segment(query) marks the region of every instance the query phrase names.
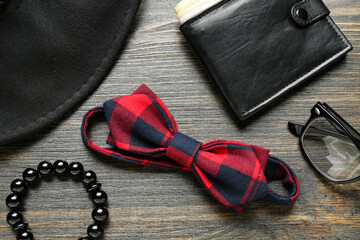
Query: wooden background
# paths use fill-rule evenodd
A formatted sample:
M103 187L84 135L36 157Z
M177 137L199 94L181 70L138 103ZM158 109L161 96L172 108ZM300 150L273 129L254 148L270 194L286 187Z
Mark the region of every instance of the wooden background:
M239 123L226 107L189 48L178 29L179 25L173 9L178 0L143 0L127 44L116 66L108 77L92 96L69 116L33 138L22 141L7 147L0 147L0 236L1 240L16 238L5 220L8 210L5 204L5 198L10 193L9 185L12 180L20 176L26 167L35 167L42 160L54 161L58 159L82 162L86 168L94 170L109 196L109 209L111 216L104 239L325 239L360 239L360 182L344 185L331 184L322 180L304 160L300 153L297 138L292 136L287 129L287 121L305 122L309 116L309 111L316 101L325 101L360 131L360 0L325 0L334 20L352 43L354 48L345 59L322 74L283 97L265 110L245 122ZM106 100L121 95L129 94L144 82L159 95L174 115L182 132L204 142L219 138L247 142L271 149L273 154L288 162L296 173L300 181L302 190L298 200L293 207L272 206L263 202L251 203L245 211L238 215L234 215L219 204L201 187L191 173L175 172L124 163L92 153L84 147L80 137L80 126L82 117L89 108L100 105ZM37 239L76 239L85 235L87 226L92 222L91 216L92 204L81 184L67 180L55 180L44 182L28 194L24 215ZM107 130L106 125L99 122L96 126L96 142L103 145Z

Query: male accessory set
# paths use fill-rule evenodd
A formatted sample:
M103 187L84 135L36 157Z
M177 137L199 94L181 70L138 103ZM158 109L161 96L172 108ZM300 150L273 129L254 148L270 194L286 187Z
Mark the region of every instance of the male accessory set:
M183 0L174 8L181 24L180 28L190 46L223 96L240 119L247 118L283 94L343 56L353 48L329 16L329 11L321 0L262 1L214 0ZM175 119L160 99L147 86L142 85L133 94L106 101L103 106L91 109L84 116L81 133L85 145L96 152L121 160L149 166L163 167L193 172L197 179L214 198L234 212L240 212L247 203L260 199L279 205L292 205L299 195L300 186L296 175L285 162L269 154L269 150L254 145L224 140L218 140L202 143L179 132ZM0 67L17 75L2 72L1 79L10 79L1 85L1 92L10 93L7 89L19 89L19 98L7 95L1 98L1 111L7 113L0 116L0 144L8 143L40 129L57 120L93 91L110 70L116 60L128 29L139 5L140 0L129 0L121 6L119 1L98 5L93 24L101 31L103 25L112 25L111 32L103 33L101 42L93 56L88 56L89 51L84 47L81 52L87 57L79 59L67 55L69 49L76 47L81 49L82 39L94 39L95 32L83 32L83 28L70 25L62 32L47 32L42 36L22 32L28 36L39 36L43 41L31 40L7 30L17 17L18 29L35 29L28 26L37 25L35 8L44 14L54 8L64 7L54 3L34 5L28 2L10 1L0 1L0 31L5 31L0 40L0 50L6 55L0 56L9 61L0 61ZM290 132L300 137L300 145L306 159L328 180L339 183L353 182L359 179L360 169L360 134L327 105L319 103L311 111L311 119L304 125L289 123ZM80 239L96 239L104 233L101 225L108 217L108 210L104 207L107 197L106 193L100 190L101 184L96 181L96 174L91 171L84 172L81 163L68 163L60 160L53 164L46 162L39 163L38 169L26 169L22 179L15 179L11 185L12 194L6 199L7 206L12 210L7 217L7 221L17 233L17 238L33 240L33 236L19 211L22 205L22 193L38 179L53 173L80 178L85 184L96 206L92 214L95 223L88 227L88 236ZM17 107L23 97L31 94L35 96L29 104L33 106L44 100L36 86L22 91L24 82L22 77L25 72L42 88L56 89L66 83L69 87L63 87L64 92L49 94L45 111L22 116L26 112ZM12 64L12 59L21 58L33 62L38 58L36 51L27 58L22 57L29 49L16 48L16 55L6 43L14 42L21 46L29 46L22 41L34 42L44 50L53 49L59 56L59 62L53 61L51 54L45 56L44 64L37 64L36 72L31 72L34 68L27 63ZM95 145L87 136L90 119L97 114L104 114L111 131L106 142L114 148L108 150ZM60 19L63 12L77 18L68 21L81 24L90 24L87 19L93 8L85 1L78 1L76 6L70 6L52 18ZM290 195L282 196L270 189L266 182L274 179L280 179ZM69 45L59 46L56 42L52 45L44 44L55 35L65 35L74 40ZM266 32L274 26L278 26L277 33L292 30L291 36L304 39L297 44L286 36L275 38L272 32ZM280 47L285 51L291 50L300 66L285 56L277 56L279 61L264 56L275 56L274 51ZM71 69L84 69L75 73L67 68L67 57L75 59L79 66ZM264 14L270 14L277 8L275 20L262 23ZM99 22L108 11L118 12L112 19L106 18L108 22ZM237 40L222 52L215 52L224 42ZM323 46L319 49L311 49L306 53L302 44ZM52 80L50 85L44 85L40 76L50 76ZM268 60L260 66L254 63L258 56ZM250 93L247 83L258 81L251 89L262 94ZM269 4L265 13L256 8L260 4ZM251 26L243 24L247 17L252 17ZM279 70L277 64L283 61L289 63ZM272 69L271 79L264 72ZM272 24L262 29L256 25ZM257 72L256 79L247 72ZM327 41L324 45L311 42ZM245 44L250 44L249 48L238 47ZM288 75L278 75L282 72L292 72ZM70 14L74 9L79 10L76 14ZM89 42L89 49L96 44ZM42 28L49 30L45 23ZM61 75L51 75L58 71ZM319 119L323 120L322 124L318 124ZM93 76L86 80L84 76Z

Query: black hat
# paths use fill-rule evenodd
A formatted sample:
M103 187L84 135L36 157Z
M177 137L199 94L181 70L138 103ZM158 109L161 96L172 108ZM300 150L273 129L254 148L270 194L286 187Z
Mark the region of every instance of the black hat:
M77 104L85 99L99 84L106 76L117 59L120 50L140 3L140 0L58 0L54 1L32 0L0 0L0 145L7 143L39 130L57 120Z

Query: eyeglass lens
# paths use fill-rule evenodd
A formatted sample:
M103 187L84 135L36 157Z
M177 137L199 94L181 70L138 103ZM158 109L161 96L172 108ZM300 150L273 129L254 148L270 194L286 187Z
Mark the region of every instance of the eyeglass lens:
M335 124L337 123L330 123L325 117L320 117L314 119L306 130L303 139L303 146L306 153L312 162L325 174L337 180L349 180L359 176L360 174L360 152L348 136L344 134L340 127Z

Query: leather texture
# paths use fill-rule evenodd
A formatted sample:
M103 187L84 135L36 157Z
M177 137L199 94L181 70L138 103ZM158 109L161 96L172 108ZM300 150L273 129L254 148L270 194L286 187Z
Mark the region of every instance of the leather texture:
M292 16L295 22L299 24L301 26L305 26L309 25L330 14L329 10L324 3L320 0L304 0L298 3L297 3L293 6L291 10ZM302 14L302 11L306 18L302 18L301 12Z
M58 0L54 1L32 0L1 0L6 8L0 12L0 145L6 144L24 137L40 130L69 113L93 91L107 75L118 58L120 51L139 6L141 0L109 0L105 1L93 0Z
M180 29L194 52L219 90L236 114L240 120L246 119L288 91L306 80L343 56L352 49L351 45L329 16L325 16L314 21L309 25L304 27L295 22L292 16L292 7L300 2L296 0L225 0L181 25Z

